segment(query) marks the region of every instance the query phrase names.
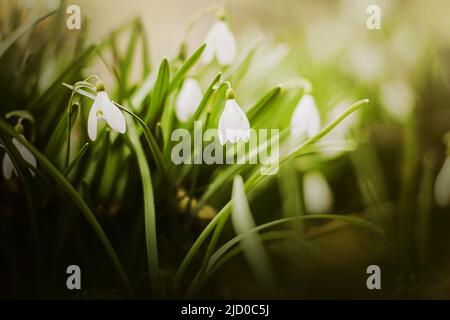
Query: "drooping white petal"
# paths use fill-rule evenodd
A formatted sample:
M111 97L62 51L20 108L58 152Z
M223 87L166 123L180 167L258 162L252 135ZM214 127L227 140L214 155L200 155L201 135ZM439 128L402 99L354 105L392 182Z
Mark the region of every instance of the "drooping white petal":
M90 110L88 118L88 134L89 138L93 141L95 141L97 134L97 120L98 122L97 113L100 108L100 102L101 98L98 94Z
M90 110L88 120L88 133L89 137L93 142L96 138L97 134L97 120L104 119L108 125L115 131L122 133L126 133L126 124L125 119L122 113L118 107L111 101L106 91L99 91L93 104Z
M304 176L303 184L304 188L304 195L305 207L308 213L318 214L321 213L325 213L331 209L333 204L333 195L330 187L327 181L321 172L317 171L307 172Z
M218 129L219 140L222 145L226 144L226 142L236 143L240 140L244 141L248 141L250 134L250 125L247 117L236 101L235 99L227 99L224 109L219 120L219 124Z
M32 153L21 143L15 138L14 139L13 137L12 142L15 146L17 149L19 153L25 161L29 163L32 167L36 168L37 167L37 163L36 159ZM31 173L33 177L35 174L35 172L30 169L30 173Z
M444 207L450 205L450 155L445 161L443 166L439 172L435 181L434 192L436 202L439 206Z
M210 64L213 60L216 53L217 45L216 47L217 39L217 30L218 26L216 22L211 28L208 33L205 39L206 46L204 51L203 52L201 59L204 64Z
M13 164L8 154L6 152L5 154L2 163L2 169L3 175L6 180L10 180L14 169Z
M124 116L118 107L110 100L108 95L105 90L99 93L99 95L102 95L102 105L103 117L108 125L115 131L122 133L126 133L126 124Z
M305 136L310 139L320 131L321 123L320 115L316 106L314 98L310 95L304 95L301 99L296 107L292 116L290 125L291 131L291 136L296 140L301 138Z
M236 40L233 34L229 28L228 24L223 21L216 22L217 27L216 32L217 32L216 47L216 55L218 62L222 65L230 65L234 61L236 54L237 49Z
M175 111L177 118L182 122L186 122L192 117L200 103L202 99L202 92L200 87L197 81L193 79L189 78L185 80L176 100Z

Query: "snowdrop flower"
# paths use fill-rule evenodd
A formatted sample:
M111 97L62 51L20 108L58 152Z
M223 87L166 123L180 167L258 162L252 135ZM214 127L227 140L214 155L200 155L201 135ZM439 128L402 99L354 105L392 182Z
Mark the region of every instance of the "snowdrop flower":
M310 138L314 136L320 131L321 123L320 115L317 108L314 98L310 94L305 94L300 100L294 111L292 116L290 125L291 131L291 135L294 140L302 139L306 134L306 138Z
M303 182L304 192L304 196L305 206L308 213L318 214L325 213L331 209L333 204L333 195L330 187L326 179L322 173L318 171L314 171L312 172L307 172L304 176Z
M205 40L206 46L202 56L202 60L204 64L208 64L212 62L215 56L221 65L230 65L234 60L236 55L237 47L236 40L228 25L223 18L214 23L212 27L208 33Z
M23 159L27 162L33 167L36 168L37 164L36 160L33 154L21 143L15 138L12 138L12 142ZM10 180L13 172L17 175L17 173L15 169L12 161L8 153L5 153L2 163L2 171L3 175L6 180ZM35 172L30 169L30 172L34 178Z
M413 90L407 83L397 80L392 80L390 81L385 81L381 86L380 100L385 111L396 120L401 122L406 120L412 112L414 108L415 102L415 94Z
M182 122L186 122L192 117L200 103L202 99L202 91L198 83L195 79L189 78L184 81L184 82L182 87L177 97L175 107L175 112L178 119Z
M120 133L125 133L126 129L126 125L124 117L122 113L118 107L111 101L106 91L105 90L103 82L99 81L97 84L97 95L95 100L90 110L88 118L88 133L89 137L93 142L96 138L97 134L97 124L98 120L104 119L108 125L112 129Z
M439 206L444 207L450 205L450 154L446 159L442 167L437 176L434 187L434 193L436 202Z
M226 101L224 109L221 115L219 120L218 131L219 142L223 145L228 142L235 143L241 140L247 142L250 136L250 126L249 121L246 115L235 100L234 95L232 89L228 89L226 96Z

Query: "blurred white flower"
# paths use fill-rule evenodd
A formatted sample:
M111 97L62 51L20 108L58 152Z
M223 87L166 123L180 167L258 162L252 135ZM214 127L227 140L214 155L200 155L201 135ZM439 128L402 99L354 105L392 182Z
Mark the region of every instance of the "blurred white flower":
M212 27L208 33L205 40L206 46L202 56L202 60L204 64L208 64L212 62L215 56L221 65L230 65L234 60L236 55L237 47L236 40L227 23L223 20L219 20L214 23Z
M315 19L307 26L306 33L306 44L310 54L318 62L324 62L333 58L345 45L351 34L352 30L344 23L329 16Z
M381 86L380 98L383 107L386 112L391 116L398 121L404 121L409 115L412 111L414 107L415 101L415 96L414 92L409 85L401 81L396 80L384 82Z
M381 78L385 72L386 68L385 57L384 53L378 45L371 43L356 43L349 48L347 58L342 60L342 68L356 78L361 81L371 82Z
M187 78L184 82L176 100L175 111L177 118L182 122L186 122L192 117L200 103L202 99L202 91L197 81L191 78Z
M325 213L329 211L332 207L334 201L332 191L326 179L322 173L318 171L312 171L306 173L303 178L304 198L306 211L309 213L316 214Z
M110 99L107 93L104 89L102 82L97 83L97 90L98 92L95 100L90 110L88 118L88 133L89 137L93 142L96 138L97 134L97 124L98 120L104 119L108 125L112 129L120 133L125 133L126 129L126 125L124 116L120 110Z
M248 141L250 134L250 126L249 121L245 113L240 107L234 98L232 93L227 93L227 98L224 109L219 119L218 132L219 141L223 145L228 142L235 143L240 140L244 141Z
M434 192L436 202L439 206L444 207L448 206L450 203L450 156L448 156L445 161L440 171L439 172L435 181Z
M13 137L12 142L23 159L27 162L33 167L36 168L37 164L36 160L33 154L21 143L15 138ZM12 161L9 155L5 152L2 164L2 172L5 179L7 180L11 179L13 171L17 176L17 173L15 169ZM30 169L30 172L33 177L35 176L35 172Z
M321 123L320 115L318 110L314 99L311 95L305 94L300 100L295 109L290 122L291 136L294 140L297 140L305 137L310 138L317 134L320 131Z

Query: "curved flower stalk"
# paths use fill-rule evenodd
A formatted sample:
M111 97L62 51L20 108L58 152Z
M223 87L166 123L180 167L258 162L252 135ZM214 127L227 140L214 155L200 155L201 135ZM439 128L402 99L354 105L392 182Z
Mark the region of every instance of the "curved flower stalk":
M320 115L315 102L314 97L306 93L300 100L296 107L292 116L290 124L291 132L291 137L295 140L299 140L305 138L311 138L319 132L321 128L321 122Z
M177 117L179 121L183 122L187 122L193 116L199 105L203 97L202 91L199 84L196 80L191 78L187 78L184 82L180 91L177 97L175 107L175 112Z
M226 101L224 109L221 115L219 120L218 131L219 142L223 145L228 142L232 143L236 143L239 141L243 141L248 142L250 135L250 126L249 121L244 111L240 107L234 97L233 89L228 89L226 95Z
M230 65L234 61L236 54L237 50L237 46L235 37L231 31L224 17L220 17L220 19L215 22L209 31L205 39L206 47L204 53L203 51L202 60L204 64L210 64L213 60L215 56L218 62L222 65Z
M12 142L23 159L33 167L36 168L37 164L36 160L32 153L21 143L15 138L12 138ZM14 165L8 153L6 151L2 163L2 171L3 175L6 180L10 180L13 172L17 177L17 172L14 167ZM35 172L32 169L28 169L33 177L35 176ZM22 136L24 139L26 137Z
M105 89L102 81L98 81L96 87L98 93L92 106L89 113L88 120L88 136L93 142L96 138L97 134L97 121L103 119L110 128L122 134L126 132L126 126L125 119L122 113L118 107L111 101Z
M325 213L331 209L333 205L334 200L332 191L326 179L323 174L319 171L314 171L308 172L304 175L303 183L305 202L305 206L308 213L316 214Z

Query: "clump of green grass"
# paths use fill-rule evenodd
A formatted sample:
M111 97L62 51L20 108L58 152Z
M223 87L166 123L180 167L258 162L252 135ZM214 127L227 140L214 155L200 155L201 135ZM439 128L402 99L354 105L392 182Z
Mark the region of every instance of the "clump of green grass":
M375 236L377 244L385 249L391 246L393 239L381 208L386 187L376 172L380 170L375 151L367 144L368 152L356 151L350 154L360 186L365 207L378 213L354 215L306 212L303 193L297 181L297 165L326 172L332 160L347 157L350 143L328 157L323 138L370 101L364 99L349 104L343 112L293 146L289 137L291 116L300 98L311 93L311 83L299 75L295 80L286 79L286 84L269 86L252 75L251 63L264 63L256 60L254 47L228 67L216 63L206 65L200 62L209 44L202 44L190 54L186 54L187 43L180 43L180 54L172 59L164 59L156 65L150 63L147 39L141 20L135 19L116 29L98 44L85 46L83 30L74 41L75 46L64 44L61 23L64 12L63 5L58 11L20 25L0 43L0 64L3 71L0 96L5 98L2 114L18 109L25 110L8 119L0 119L0 140L18 173L18 179L5 183L8 193L27 200L25 206L7 202L1 205L15 216L25 211L28 215L22 222L33 237L24 236L33 246L30 260L36 267L34 296L60 295L58 278L51 275L71 261L89 268L97 264L106 272L90 274L89 282L93 288L107 284L122 296L163 298L195 296L218 269L242 252L257 283L270 288L276 287L278 274L273 268L267 242L287 238L288 228L307 238L308 221L326 222L336 220L355 226ZM277 161L286 174L261 175L262 164L201 165L172 163L170 133L177 128L184 128L194 134L194 121L202 121L204 128L217 128L230 85L236 90L236 99L253 102L245 109L251 128L279 128L280 143L285 146ZM118 134L113 126L100 126L95 141L89 140L89 112L99 93L98 75L84 74L84 68L99 60L106 65L113 80L106 88L112 105L126 120L126 131ZM176 99L186 78L195 77L205 91L191 118L185 123L177 119L175 109ZM251 209L257 197L278 181L284 191L279 206L285 212L266 217ZM406 139L403 203L406 207L416 161L413 156L414 132L405 131ZM40 75L54 53L58 54L58 72L50 83L40 83ZM19 141L37 159L37 167L25 161L11 139ZM57 41L41 41L37 56L29 59L27 51L34 41L31 33ZM10 282L10 292L19 296L26 291L15 275ZM430 195L420 199L421 219L428 220ZM430 170L429 166L421 184L425 195L430 194ZM139 56L142 75L131 81L131 71ZM248 95L238 87L251 78L255 89ZM20 252L24 244L14 244L11 233L5 233L4 241ZM364 131L355 126L350 142L358 142ZM421 229L421 254L428 238L426 229ZM25 123L24 132L18 132L12 118ZM246 150L246 157L256 157L263 149ZM118 45L118 37L128 37L128 42L122 50ZM22 62L20 84L12 80ZM235 232L229 232L230 217ZM6 260L15 262L14 252ZM67 52L73 52L73 59L67 59Z

